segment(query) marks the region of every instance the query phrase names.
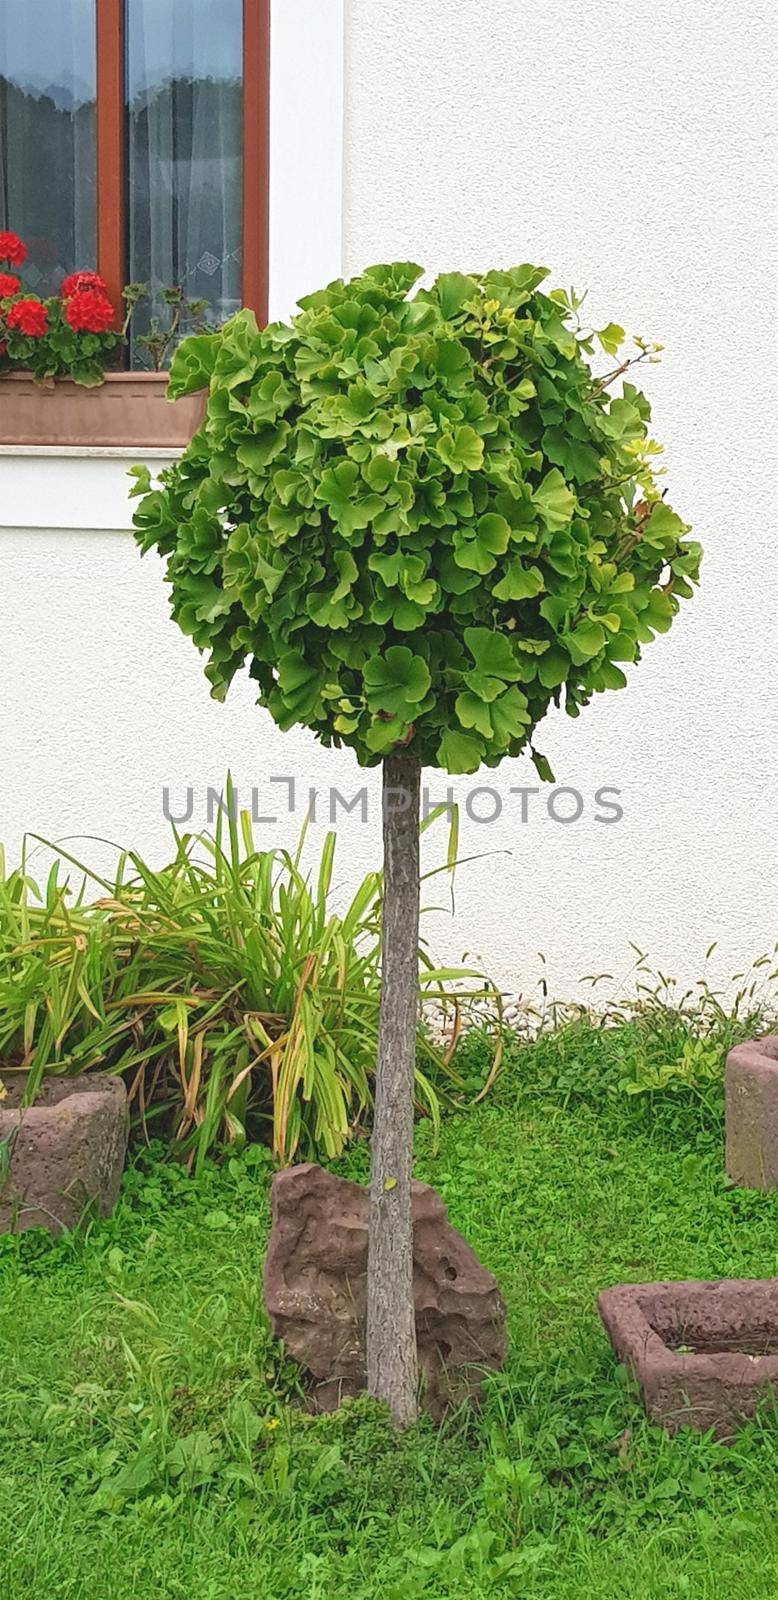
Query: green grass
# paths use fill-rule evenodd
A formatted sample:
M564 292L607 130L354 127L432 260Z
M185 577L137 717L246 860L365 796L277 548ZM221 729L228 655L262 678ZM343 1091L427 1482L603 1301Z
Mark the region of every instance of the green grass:
M425 1420L400 1443L365 1401L331 1418L310 1419L295 1405L296 1373L270 1338L259 1299L268 1220L268 1155L258 1148L193 1178L153 1157L128 1173L117 1214L82 1237L53 1242L33 1234L0 1244L0 1592L16 1600L340 1600L462 1600L503 1594L529 1600L607 1600L623 1591L639 1600L774 1600L778 1590L778 1419L767 1413L727 1448L687 1433L671 1441L647 1422L614 1360L593 1309L597 1289L625 1278L778 1274L778 1197L730 1190L723 1179L719 1092L702 1099L686 1086L661 1096L617 1094L618 1074L639 1048L634 1024L606 1035L584 1023L509 1057L492 1099L444 1121L440 1150L432 1153L429 1124L418 1126L417 1174L440 1188L452 1218L500 1280L509 1308L510 1355L506 1371L490 1381L483 1412L459 1415L439 1433ZM338 1169L364 1178L367 1150L356 1148Z

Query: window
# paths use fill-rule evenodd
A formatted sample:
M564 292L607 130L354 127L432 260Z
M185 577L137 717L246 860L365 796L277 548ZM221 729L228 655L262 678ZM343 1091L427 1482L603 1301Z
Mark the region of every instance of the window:
M266 316L267 282L269 0L0 0L0 226L21 233L30 248L28 279L40 294L53 293L64 276L78 267L97 267L117 304L123 283L143 280L155 290L180 283L189 297L207 300L213 320L222 320L244 303Z
M241 306L242 212L242 0L204 0L180 7L180 0L128 0L125 21L125 89L127 202L127 276L133 282L182 285L188 297L208 300L219 321L233 314Z
M23 236L30 250L26 279L41 296L55 293L63 277L77 266L95 269L97 244L96 189L97 161L96 128L97 61L94 0L20 0L0 0L0 229L12 229Z

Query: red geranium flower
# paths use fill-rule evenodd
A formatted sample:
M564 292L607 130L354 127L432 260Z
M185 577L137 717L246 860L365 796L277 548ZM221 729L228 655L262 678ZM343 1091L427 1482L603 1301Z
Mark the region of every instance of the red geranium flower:
M64 279L60 287L60 294L64 299L68 299L80 289L89 289L95 291L107 298L107 286L104 280L98 273L90 271L79 271L71 274Z
M65 307L65 319L73 330L94 333L103 333L110 329L114 321L114 308L105 295L91 288L79 288L67 299Z
M0 272L0 299L10 297L16 294L21 287L20 280L16 275L4 273Z
M42 337L48 329L48 307L38 299L28 298L15 301L5 315L8 330L16 330L32 338Z
M12 232L0 232L0 262L8 263L15 267L21 266L27 255L26 247L18 235Z

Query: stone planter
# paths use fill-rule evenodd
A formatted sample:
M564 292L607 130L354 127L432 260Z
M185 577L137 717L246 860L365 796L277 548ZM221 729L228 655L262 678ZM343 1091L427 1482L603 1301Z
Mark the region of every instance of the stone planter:
M111 1213L116 1202L126 1154L129 1123L126 1089L121 1078L87 1074L71 1078L54 1076L44 1079L35 1104L21 1108L27 1074L5 1070L1 1075L6 1094L0 1105L0 1138L8 1153L8 1167L0 1186L0 1232L18 1231L39 1226L57 1234L77 1224L87 1207L93 1207L104 1217Z
M759 1190L771 1190L778 1187L778 1037L766 1037L736 1046L728 1055L725 1077L726 1173L736 1185Z
M171 402L166 399L167 373L107 373L103 384L88 389L68 379L57 379L48 387L39 386L28 373L11 373L0 378L0 444L83 447L155 446L176 448L187 444L203 419L206 401L205 391Z
M670 1282L617 1286L599 1294L598 1310L619 1360L635 1374L647 1414L671 1434L684 1425L702 1432L712 1429L717 1439L730 1439L744 1421L754 1416L758 1404L771 1394L778 1394L778 1279L745 1280Z

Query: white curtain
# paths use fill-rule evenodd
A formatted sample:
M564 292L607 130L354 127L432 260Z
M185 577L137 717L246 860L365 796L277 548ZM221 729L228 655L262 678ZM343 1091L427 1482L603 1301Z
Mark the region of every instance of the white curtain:
M242 170L242 0L126 0L127 34L129 280L149 282L158 296L160 288L180 283L188 297L208 299L214 320L223 320L239 307L241 298Z
M94 268L96 247L95 38L95 0L0 0L0 227L22 235L30 251L24 274L29 285L43 295L54 292L64 276L77 268Z

